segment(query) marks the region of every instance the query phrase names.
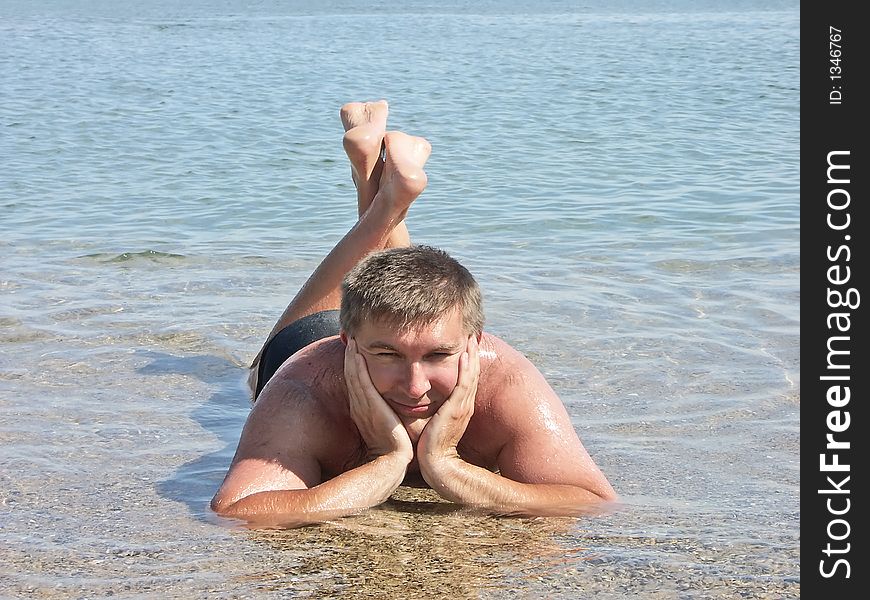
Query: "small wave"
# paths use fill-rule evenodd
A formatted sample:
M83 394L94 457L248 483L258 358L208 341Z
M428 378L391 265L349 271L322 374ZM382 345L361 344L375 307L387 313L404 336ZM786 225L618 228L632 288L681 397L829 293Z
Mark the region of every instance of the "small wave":
M788 259L773 257L773 258L753 256L711 260L687 259L668 259L655 261L651 263L657 268L664 271L676 273L699 273L723 270L738 271L766 271L770 270L785 271L795 268L792 261Z
M190 25L187 23L161 23L155 25L158 31L163 31L178 28L187 27Z
M132 261L143 260L151 262L161 262L174 261L187 258L187 256L182 254L170 253L153 250L146 250L138 252L124 252L120 254L100 253L89 254L79 257L82 258L93 259L102 263L124 263Z
M47 340L54 339L54 335L48 332L28 325L19 319L12 317L0 317L0 344L4 345L9 344L28 343Z

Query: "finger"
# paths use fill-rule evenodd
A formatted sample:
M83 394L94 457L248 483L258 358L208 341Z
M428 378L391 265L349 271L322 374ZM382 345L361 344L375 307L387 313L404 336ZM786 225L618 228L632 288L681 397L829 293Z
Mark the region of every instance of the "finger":
M371 379L364 357L360 354L356 353L355 357L356 370L359 383L361 388L367 395L371 396L372 392L377 393L377 391Z
M479 367L478 358L476 348L471 348L473 349L466 354L468 374L466 384L467 385L465 398L465 402L468 409L473 412L475 401L478 381Z
M469 356L466 350L460 356L459 360L458 375L457 382L453 390L442 406L446 407L457 403L461 404L463 399L467 398L470 381Z
M480 367L479 344L478 340L476 336L472 336L471 347L469 354L471 358L471 365L472 369L475 374L476 378L479 373Z
M464 398L472 410L475 399L480 368L479 363L478 343L475 335L469 337L467 350L463 355L465 372L463 382L465 389L465 394Z
M355 354L356 354L353 340L350 339L345 349L344 364L345 378L351 380L355 375L356 366L355 359Z
M477 355L479 352L479 343L476 335L471 335L468 342L467 349L470 355Z
M467 387L470 382L470 378L472 374L471 365L472 360L471 353L467 350L462 353L460 360L460 365L459 380L458 384Z
M345 375L349 396L358 401L358 397L364 393L360 379L360 371L357 359L357 346L355 341L351 341L346 348L345 359Z

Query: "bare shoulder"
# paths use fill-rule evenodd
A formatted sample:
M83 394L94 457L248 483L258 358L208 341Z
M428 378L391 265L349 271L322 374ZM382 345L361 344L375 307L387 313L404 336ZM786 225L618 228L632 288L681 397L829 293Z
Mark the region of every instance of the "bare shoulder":
M490 334L484 334L479 350L481 366L480 384L483 400L492 405L486 408L498 409L510 409L512 413L522 405L532 406L535 400L540 401L542 394L558 399L551 387L535 365L523 354L498 337ZM497 398L499 403L494 404Z
M479 351L481 369L473 417L468 430L468 439L486 455L496 455L507 445L518 438L527 437L526 432L538 422L542 411L548 413L564 411L560 400L536 367L520 352L498 337L485 332L480 342ZM567 421L567 415L563 415L562 422Z
M312 398L305 386L291 380L272 380L263 390L246 420L236 452L226 476L211 504L213 510L220 512L246 496L259 492L284 489L301 489L313 487L322 481L321 456L323 452L320 442L321 417L311 410Z
M236 453L226 477L212 502L212 507L219 511L245 496L262 491L311 488L345 470L345 465L353 461L359 453L359 436L349 420L341 418L342 397L336 395L334 387L316 385L324 370L300 363L294 367L289 360L276 373L263 389L252 409L244 426Z
M328 338L305 348L281 366L264 388L252 412L251 419L263 402L262 420L273 421L264 425L273 429L271 435L286 445L292 439L306 440L307 447L317 451L317 456L328 476L344 470L348 461L353 462L362 442L349 413L343 370L344 345L336 338ZM285 437L292 433L294 438Z
M318 460L328 440L328 415L323 405L317 401L317 396L307 382L276 374L262 391L251 411L245 424L234 462L242 459L255 458L280 461L284 457L294 454L306 454Z
M337 413L347 412L346 391L343 378L343 356L344 346L336 336L315 342L295 354L280 367L264 387L255 405L259 404L267 400L281 410L304 410L304 415L311 418L320 417L330 420L340 417Z
M531 483L554 483L578 485L608 499L616 497L612 487L592 460L578 437L564 404L535 365L521 353L499 338L487 334L481 344L481 385L478 393L490 433L502 441L498 454L497 464L501 474L516 481Z

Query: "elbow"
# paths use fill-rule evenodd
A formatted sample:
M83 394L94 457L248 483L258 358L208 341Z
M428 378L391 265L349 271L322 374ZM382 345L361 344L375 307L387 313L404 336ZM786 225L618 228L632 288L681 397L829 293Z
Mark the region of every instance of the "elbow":
M236 512L234 509L239 499L234 500L218 492L212 499L210 503L210 509L215 513L223 517L234 517Z
M598 495L601 501L606 503L609 502L617 502L619 499L619 497L613 489L606 492L600 493Z
M229 505L229 504L225 502L216 494L211 500L210 505L210 509L215 513L221 516L226 516L225 512Z
M619 498L613 487L608 482L604 482L606 484L599 489L592 492L597 495L601 502L617 502Z

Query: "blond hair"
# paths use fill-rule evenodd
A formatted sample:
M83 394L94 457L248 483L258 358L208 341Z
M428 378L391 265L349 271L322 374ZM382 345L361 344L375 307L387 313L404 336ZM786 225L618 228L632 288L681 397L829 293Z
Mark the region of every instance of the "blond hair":
M481 291L475 279L468 270L442 250L429 246L418 245L407 247L392 248L373 253L362 260L345 276L341 286L342 292L340 319L342 329L350 335L356 333L365 321L383 321L403 330L428 325L455 309L459 309L466 334L478 334L482 331L484 322Z

